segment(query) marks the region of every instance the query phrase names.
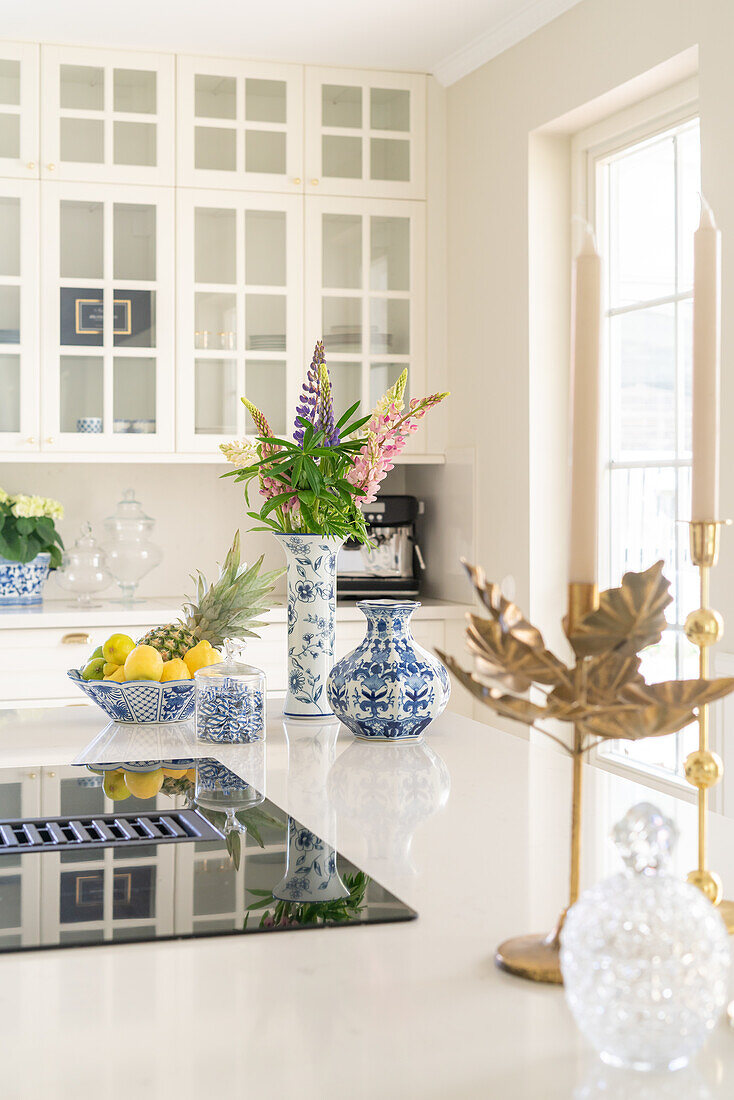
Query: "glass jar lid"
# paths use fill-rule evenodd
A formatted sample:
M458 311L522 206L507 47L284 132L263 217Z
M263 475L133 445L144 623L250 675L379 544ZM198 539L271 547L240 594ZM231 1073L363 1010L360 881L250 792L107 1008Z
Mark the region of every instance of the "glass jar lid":
M260 669L243 662L240 659L245 644L239 639L225 639L224 644L225 654L223 660L213 664L204 666L195 673L195 680L208 687L214 686L218 682L227 679L242 682L261 682L265 677L265 673Z
M104 523L107 530L111 532L120 534L148 532L154 527L155 521L145 513L140 502L135 497L135 489L128 489L123 492L122 498L118 503L114 513L105 519Z

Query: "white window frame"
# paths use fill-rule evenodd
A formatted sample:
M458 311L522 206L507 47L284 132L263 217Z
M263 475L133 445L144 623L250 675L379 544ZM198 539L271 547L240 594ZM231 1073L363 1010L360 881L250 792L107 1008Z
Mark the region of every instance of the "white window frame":
M577 251L580 244L582 223L587 222L594 226L599 242L608 239L604 208L597 201L598 180L604 164L612 155L699 117L698 78L694 76L580 131L573 136L571 144L571 202L573 215L573 253ZM603 769L635 780L660 791L695 801L696 791L681 777L651 765L626 761L621 758L603 755L596 748L591 755L592 762ZM602 529L600 540L600 577L608 575L608 541ZM722 753L721 722L712 731L712 749ZM721 786L712 790L712 809L720 810L724 791ZM602 454L608 453L608 426L604 417L602 424ZM689 462L676 459L659 465L686 466ZM602 524L607 516L605 508L602 512ZM604 372L609 368L604 362Z

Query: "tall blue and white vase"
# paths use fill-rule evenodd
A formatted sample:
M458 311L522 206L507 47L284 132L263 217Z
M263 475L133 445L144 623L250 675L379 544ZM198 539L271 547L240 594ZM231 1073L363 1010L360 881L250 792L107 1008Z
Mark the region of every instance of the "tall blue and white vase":
M428 725L444 711L450 695L450 684L447 671L438 659L420 646L413 637L410 620L419 603L410 601L364 600L356 603L367 619L367 635L359 646L335 665L329 677L327 691L329 702L335 714L359 738L371 741L414 741L420 738Z
M42 552L30 561L25 563L9 560L0 555L0 606L18 606L41 605L43 597L43 587L48 577L50 565L50 553Z
M336 562L343 540L315 534L275 534L286 555L287 571L288 658L288 686L283 715L288 718L323 718L332 714L326 695L326 681L334 663L336 600Z

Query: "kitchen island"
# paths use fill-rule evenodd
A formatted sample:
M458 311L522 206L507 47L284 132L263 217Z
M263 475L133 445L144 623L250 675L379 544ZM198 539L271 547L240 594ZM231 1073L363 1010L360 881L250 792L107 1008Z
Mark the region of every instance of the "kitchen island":
M0 954L0 1014L3 1096L11 1100L72 1100L275 1096L373 1098L496 1098L500 1100L559 1100L574 1097L730 1097L734 1091L734 1034L723 1022L689 1071L670 1076L652 1093L650 1078L604 1068L575 1029L560 989L511 978L493 966L494 947L510 935L549 929L564 903L567 875L570 762L558 752L448 712L430 728L422 746L360 745L343 728L290 723L286 735L277 700L271 700L267 744L266 796L337 847L338 851L418 912L418 920L393 924ZM107 723L97 708L70 707L0 712L0 768L16 768L19 781L42 784L56 780ZM633 802L650 799L676 820L681 833L676 869L685 872L695 858L695 807L590 766L586 778L583 877L587 882L618 870L608 830ZM734 888L734 822L711 815L711 863Z

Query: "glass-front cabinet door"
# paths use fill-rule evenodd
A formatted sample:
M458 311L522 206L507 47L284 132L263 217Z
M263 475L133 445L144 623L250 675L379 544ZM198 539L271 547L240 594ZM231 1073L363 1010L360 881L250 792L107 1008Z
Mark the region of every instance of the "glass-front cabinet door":
M0 177L39 178L38 68L39 49L36 44L2 42L0 46Z
M39 450L39 418L38 311L39 289L38 254L38 181L0 179L0 452L23 453Z
M69 47L43 46L41 50L42 78L42 177L50 179L172 185L174 181L175 115L174 78L174 60L172 56Z
M219 443L254 433L254 426L240 399L245 394L265 413L275 434L287 432L303 370L302 348L303 201L301 197L212 191L178 191L178 315L177 450L185 452L205 451L215 453Z
M319 68L308 67L306 74L306 193L424 199L426 194L425 133L426 85L423 75Z
M310 341L323 337L336 405L339 414L359 399L366 414L408 366L409 370L409 396L424 396L425 370L425 228L423 204L392 201L316 198L307 200L306 247L310 275L306 285L306 331ZM410 443L410 450L419 450L426 433L421 433Z
M174 284L173 190L91 184L48 184L43 186L43 222L44 352L42 370L43 449L69 452L152 451L173 450L174 366L173 312Z
M291 193L303 191L303 67L296 65L260 63L211 58L179 57L177 73L178 103L178 182L186 186L240 188Z

